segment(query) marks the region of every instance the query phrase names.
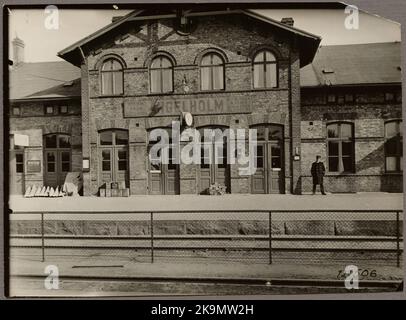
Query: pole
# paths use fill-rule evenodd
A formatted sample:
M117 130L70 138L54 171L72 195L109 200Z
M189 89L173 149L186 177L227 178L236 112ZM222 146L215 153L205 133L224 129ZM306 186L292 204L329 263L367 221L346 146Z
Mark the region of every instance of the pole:
M153 216L153 212L151 212L150 217L150 225L151 247L151 263L154 263L154 233Z
M269 219L268 217L269 225L269 264L272 264L272 215L270 211L269 213Z
M44 234L44 213L41 213L41 246L42 258L42 262L46 261L45 260L45 251Z
M396 237L397 251L396 249L397 255L397 266L399 269L400 265L400 222L399 211L397 211L396 214Z

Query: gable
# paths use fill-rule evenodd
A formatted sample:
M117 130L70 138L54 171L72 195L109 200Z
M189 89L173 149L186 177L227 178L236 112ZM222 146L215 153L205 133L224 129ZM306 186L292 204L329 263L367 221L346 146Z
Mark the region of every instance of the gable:
M172 21L172 30L168 25L162 24L155 30L155 35L159 38L165 37L172 42L180 39L189 40L193 37L194 31L189 35L181 35L177 30L173 30L174 21L181 19L175 9L169 12L161 12L135 11L119 19L89 36L79 41L58 53L59 56L75 65L79 65L83 62L83 58L96 48L105 47L110 47L115 44L106 45L106 41L119 35L129 38L124 34L129 30L133 30L133 36L137 37L141 40L148 41L153 43L156 38L147 38L152 34L148 27L155 21L168 20ZM268 31L272 30L273 34L282 34L284 41L294 39L299 51L301 66L305 65L312 61L314 55L320 42L321 38L301 30L297 29L260 15L249 10L236 10L209 12L196 12L192 10L188 10L182 15L186 18L196 22L209 18L214 19L211 21L220 21L229 19L232 16L238 16L241 21L248 17L253 25L261 25L261 30ZM212 30L208 36L214 37L219 34L222 30ZM131 43L131 41L141 43L138 39L126 40ZM139 31L134 31L137 27Z

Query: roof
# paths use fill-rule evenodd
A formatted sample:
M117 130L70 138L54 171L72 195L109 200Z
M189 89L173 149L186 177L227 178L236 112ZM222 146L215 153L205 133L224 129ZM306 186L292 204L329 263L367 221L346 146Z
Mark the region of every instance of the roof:
M80 75L81 77L80 69L65 61L56 61L52 62L22 63L10 70L10 100L23 99L55 99L71 97L80 97Z
M228 11L226 6L221 10L202 10L197 7L184 12L183 15L188 17L201 16L226 15L235 14L242 14L274 26L295 35L301 48L300 53L300 59L301 67L311 62L318 47L321 40L321 37L288 25L248 9L244 10L238 9ZM138 21L155 20L161 18L177 18L176 8L171 10L166 9L161 11L137 10L133 11L122 17L116 19L111 23L92 34L76 42L58 53L58 56L75 65L79 65L82 60L84 47L90 46L93 41L122 25L127 22L134 21Z
M385 43L376 43L324 46L320 47L312 63L301 69L301 87L307 87L357 85L386 84L395 84L401 82L401 43L397 42L389 42Z

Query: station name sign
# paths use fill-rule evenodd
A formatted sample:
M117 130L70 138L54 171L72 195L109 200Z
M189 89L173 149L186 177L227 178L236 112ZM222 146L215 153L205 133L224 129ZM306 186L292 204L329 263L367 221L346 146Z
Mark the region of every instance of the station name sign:
M226 114L237 113L252 113L252 106L249 97L242 95L233 96L231 97L187 97L139 98L135 98L125 101L124 106L124 117L137 117L160 116L166 116L177 115L181 112L189 112L194 115Z

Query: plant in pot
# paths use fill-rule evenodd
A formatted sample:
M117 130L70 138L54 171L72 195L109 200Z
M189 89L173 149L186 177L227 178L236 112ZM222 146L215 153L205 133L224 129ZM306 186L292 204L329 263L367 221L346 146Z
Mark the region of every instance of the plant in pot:
M226 193L226 189L227 189L225 185L220 184L216 182L212 184L211 184L208 190L208 193L211 195L224 195Z

